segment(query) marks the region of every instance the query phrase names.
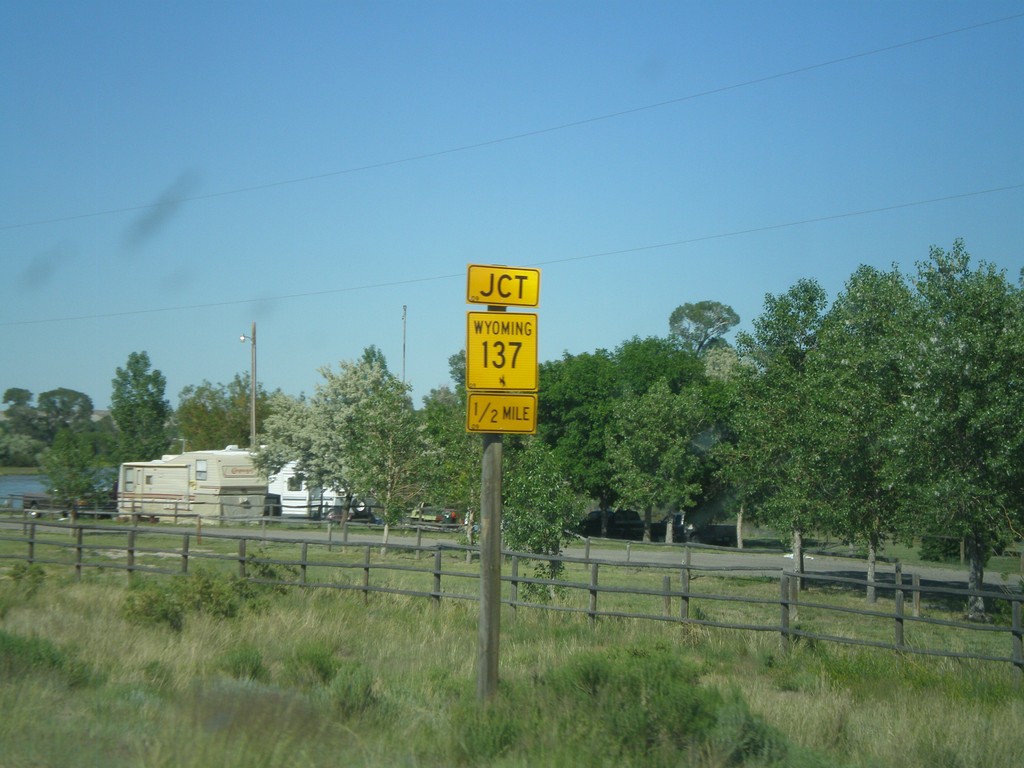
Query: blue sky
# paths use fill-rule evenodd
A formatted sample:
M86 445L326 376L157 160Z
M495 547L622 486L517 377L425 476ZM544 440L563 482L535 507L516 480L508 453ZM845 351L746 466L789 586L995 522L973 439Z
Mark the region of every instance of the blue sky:
M447 359L464 346L467 263L538 266L542 269L538 329L540 360L616 346L632 336L666 335L671 311L684 302L714 299L734 306L745 329L762 310L765 293L783 293L799 278L815 278L834 296L859 263L912 270L933 244L948 248L961 236L975 259L993 262L1017 280L1024 256L1024 2L61 2L10 0L0 5L0 249L0 390L69 387L108 407L112 377L131 352L144 350L166 377L173 406L183 386L249 374L249 347L237 339L257 321L259 381L269 389L312 394L322 366L357 357L371 343L383 350L394 373L404 370L418 404L431 389L449 382Z

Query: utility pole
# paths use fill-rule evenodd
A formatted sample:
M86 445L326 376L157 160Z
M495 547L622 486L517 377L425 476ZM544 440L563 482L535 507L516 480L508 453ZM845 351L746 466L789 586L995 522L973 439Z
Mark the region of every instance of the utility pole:
M257 385L256 362L257 358L256 347L256 322L252 321L251 332L249 335L241 334L240 341L244 343L247 340L251 342L251 364L250 387L250 451L254 451L257 449L256 440L256 409Z

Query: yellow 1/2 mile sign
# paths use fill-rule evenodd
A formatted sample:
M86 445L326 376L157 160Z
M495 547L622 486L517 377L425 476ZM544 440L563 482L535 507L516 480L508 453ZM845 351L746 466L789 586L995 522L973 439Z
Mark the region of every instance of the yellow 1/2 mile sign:
M536 432L537 416L537 394L524 394L486 393L470 392L468 396L466 426L467 432L504 433L519 433L532 434Z
M466 385L468 390L511 391L536 392L538 387L537 317L534 313L477 312L467 312L467 336Z

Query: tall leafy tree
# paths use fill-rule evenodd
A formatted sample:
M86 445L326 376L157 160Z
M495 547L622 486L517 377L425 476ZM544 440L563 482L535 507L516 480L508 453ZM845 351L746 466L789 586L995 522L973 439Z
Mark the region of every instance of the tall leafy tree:
M829 508L833 532L868 545L868 581L873 583L878 550L886 537L907 536L913 530L907 480L897 445L896 426L902 418L907 390L907 355L912 322L910 289L899 271L883 272L863 265L851 276L822 323L817 353L808 358L807 375L814 392L812 409L824 438L821 442L823 504ZM869 586L868 599L874 601L874 588Z
M5 415L5 427L10 433L24 436L36 441L43 442L45 437L45 426L39 412L32 404L33 394L28 390L21 388L10 388L4 393Z
M298 470L313 484L332 489L374 496L384 510L386 540L389 528L421 494L424 447L419 419L413 408L408 387L382 366L380 358L369 350L358 362L341 361L337 372L326 366L319 371L324 378L309 401L275 397L273 403L274 412L266 421L265 447L261 449L256 461L265 473L276 471L288 461L296 461Z
M605 349L577 355L565 354L562 359L543 363L540 372L542 384L539 394L538 433L552 451L574 491L596 501L601 509L606 509L617 500L611 481L611 469L607 461L605 436L611 419L611 405L621 392L621 385L613 357Z
M251 395L251 385L248 375L237 373L228 384L213 384L205 380L200 385L189 385L182 389L175 417L179 437L185 439L187 446L194 450L220 449L228 445L247 445L250 439ZM262 434L264 421L269 413L269 395L259 382L257 388L256 418L257 434Z
M559 555L566 544L575 538L572 532L586 508L587 498L574 492L564 475L550 448L540 438L528 437L522 441L510 443L503 492L502 534L504 546L510 549L553 556ZM557 560L537 561L534 576L543 579L557 579L564 569L563 562ZM528 585L527 591L536 591L536 585Z
M118 367L112 383L111 414L117 429L118 439L117 451L119 462L137 460L150 460L158 458L167 450L169 443L168 423L172 413L169 402L165 397L166 379L158 369L152 369L147 351L130 353L124 368Z
M651 541L651 521L653 510L664 507L685 508L691 504L700 490L698 479L699 464L695 448L698 435L708 426L707 414L701 400L699 387L693 386L677 394L671 391L666 381L660 380L641 396L620 398L613 406L613 418L607 435L609 459L612 468L614 485L623 503L640 508L644 514L644 541Z
M481 445L479 437L465 430L466 399L445 386L433 390L424 399L424 404L419 413L422 419L425 451L424 479L427 499L434 503L461 510L465 519L469 519L479 506L480 497Z
M725 345L724 335L740 322L739 315L728 305L715 301L706 300L695 303L686 303L674 309L669 318L670 333L678 338L684 346L699 355L713 348Z
M825 292L815 280L799 280L783 295L766 294L764 311L755 321L753 334L742 333L737 335L737 350L748 365L742 369L743 383L734 422L737 440L730 457L728 474L744 500L752 503L758 518L792 534L794 560L798 571L803 572L803 532L819 522L825 509L821 503L821 433L812 395L813 389L805 373L806 360L816 347L826 301Z
M1024 367L1024 313L1021 290L1008 282L1004 273L984 261L975 269L961 239L948 251L933 246L928 260L919 264L916 279L915 342L909 349L910 404L902 425L903 451L912 466L922 508L929 513L931 528L963 539L969 563L969 588L982 588L985 560L999 536L1024 530L1024 432L1021 428L1021 415L1024 411L1024 388L1021 384ZM984 616L984 600L972 597L967 604L969 617Z
M37 399L37 410L45 432L47 442L51 442L59 432L65 429L80 433L90 431L92 425L93 403L89 395L66 388L57 388L40 394Z
M90 501L97 493L98 477L96 472L97 466L92 446L87 434L63 428L56 436L52 446L42 454L41 465L47 477L48 491L55 500L67 509L75 510L79 501Z
M635 337L620 344L613 353L620 394L640 395L661 380L665 381L672 392L678 392L691 383L702 380L703 374L703 364L694 352L686 348L673 338L653 337Z

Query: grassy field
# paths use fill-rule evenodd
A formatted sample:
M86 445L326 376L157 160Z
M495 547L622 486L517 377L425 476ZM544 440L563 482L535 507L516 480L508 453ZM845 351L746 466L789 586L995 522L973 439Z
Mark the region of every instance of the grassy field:
M1010 666L936 659L803 641L782 655L777 635L608 618L592 624L581 615L525 610L503 613L500 689L484 707L476 698L477 608L474 602L401 597L324 589L263 589L233 579L229 565L196 563L189 577L144 576L128 589L124 572L92 568L77 583L66 566L32 567L4 561L0 569L0 764L7 768L34 766L463 766L920 766L1019 766L1024 702ZM422 588L428 577L416 572L414 554L390 553L387 560L399 568L378 577L399 588ZM778 594L775 582L703 577L693 587L708 591ZM693 600L690 608L707 616L756 620L756 606ZM836 634L852 631L857 618L837 619L801 609L801 624L821 623ZM623 569L608 585L652 579L641 569ZM821 591L812 597L864 605L854 595ZM261 551L277 560L295 556L297 547ZM456 592L477 589L475 580L452 579ZM474 569L452 555L444 570ZM323 556L358 560L358 551ZM311 567L309 579L328 578Z

